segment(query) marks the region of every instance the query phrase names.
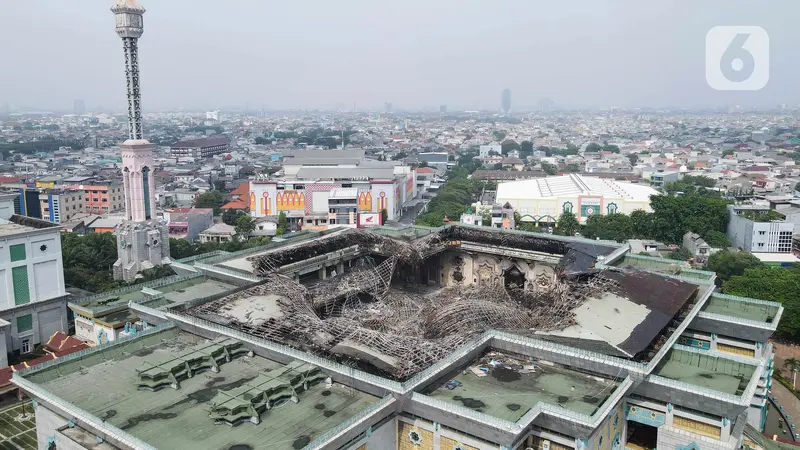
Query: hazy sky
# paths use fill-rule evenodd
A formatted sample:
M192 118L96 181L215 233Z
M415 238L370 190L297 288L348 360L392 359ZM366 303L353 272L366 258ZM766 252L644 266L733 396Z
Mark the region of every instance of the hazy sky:
M140 0L146 8L144 37L139 41L144 110L245 107L274 109L353 107L382 109L384 101L393 103L395 109L447 106L451 109L499 108L502 88L512 89L512 109L531 107L546 96L560 105L574 107L643 106L699 106L800 104L800 0L755 1L715 0L583 0L577 1L531 0L283 0ZM89 109L101 106L122 109L125 100L122 45L114 31L113 0L0 0L0 101L22 106L70 110L74 99L84 99ZM705 84L705 34L716 25L760 25L769 33L771 47L770 82L762 91L738 93L714 91Z

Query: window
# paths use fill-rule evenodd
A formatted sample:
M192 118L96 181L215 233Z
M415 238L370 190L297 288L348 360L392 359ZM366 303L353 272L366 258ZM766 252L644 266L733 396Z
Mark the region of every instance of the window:
M30 339L25 339L21 340L21 352L22 354L26 354L31 352L31 346Z
M607 213L610 214L614 214L618 213L618 207L616 203L611 202L611 203L608 204L607 209Z
M12 267L12 279L15 305L19 305L29 303L30 299L30 296L28 280L28 271L27 266Z
M758 243L759 248L760 247L763 247L764 245L764 243Z
M17 332L20 333L28 331L31 331L33 327L32 317L31 313L26 315L17 317Z
M562 208L564 213L572 213L573 211L573 204L570 202L565 202L564 204L563 202Z
M26 259L25 244L18 244L9 246L11 262L21 261Z
M150 170L147 166L142 169L142 181L144 193L144 202L145 216L146 220L151 219L150 191L149 180L149 174Z

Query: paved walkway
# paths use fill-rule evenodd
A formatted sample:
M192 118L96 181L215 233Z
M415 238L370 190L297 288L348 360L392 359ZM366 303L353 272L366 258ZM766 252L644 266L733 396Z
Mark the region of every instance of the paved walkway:
M791 418L789 423L800 424L800 400L785 387L776 380L773 380L771 391L771 396L775 397L778 404L783 406L785 411ZM768 417L768 421L775 421L779 417L771 417L776 415L770 414ZM788 434L787 436L779 436L781 437L788 438Z

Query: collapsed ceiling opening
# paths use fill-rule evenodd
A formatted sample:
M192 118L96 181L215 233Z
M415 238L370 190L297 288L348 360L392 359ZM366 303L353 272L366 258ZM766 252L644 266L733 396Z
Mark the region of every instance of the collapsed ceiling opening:
M252 258L256 273L268 281L257 286L193 307L190 314L230 326L254 335L345 362L375 368L384 375L403 380L427 368L487 329L517 331L521 333L562 329L575 324L573 310L582 304L588 296L614 289L617 282L591 267L598 255L607 254L615 249L534 236L460 227L450 227L415 240L396 239L367 231L346 231L325 239ZM392 281L408 277L408 271L420 271L431 256L453 247L447 243L455 240L473 241L500 247L515 248L561 255L557 276L546 285L521 286L504 283L502 278L478 284L465 285L458 282L449 287L432 289L423 285L393 287ZM308 287L279 273L279 267L354 245L366 249L369 253L360 257L348 272Z

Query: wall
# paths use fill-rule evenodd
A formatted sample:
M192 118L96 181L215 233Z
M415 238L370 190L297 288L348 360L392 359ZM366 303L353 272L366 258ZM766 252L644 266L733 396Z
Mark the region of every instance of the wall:
M14 285L12 275L12 268L26 266L27 270L29 297L29 302L35 302L49 299L65 295L64 279L61 249L60 232L58 228L35 231L10 235L0 241L0 297L0 310L15 306ZM11 262L10 247L22 243L25 247L25 259Z
M37 407L35 412L36 418L36 426L38 450L47 450L48 439L56 437L56 430L66 425L68 421L64 418L44 406L40 403Z
M589 450L620 450L624 447L626 439L626 423L624 411L625 411L625 402L621 401L617 405L589 438Z
M56 331L68 331L66 307L66 296L45 301L30 304L0 312L0 318L10 323L6 330L7 338L7 352L11 353L21 349L22 339L30 339L32 347L48 339ZM30 330L19 332L17 317L31 315L31 322L32 326Z
M554 268L546 263L504 258L492 255L472 254L456 250L445 253L441 259L442 263L439 283L444 286L481 284L489 283L502 276L505 271L515 268L525 276L525 287L532 289L545 289L553 285L557 279Z
M353 444L348 447L348 449L355 450L378 450L395 448L397 441L397 418L392 418L379 426L378 428L372 430L370 436L365 436L358 440Z

